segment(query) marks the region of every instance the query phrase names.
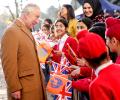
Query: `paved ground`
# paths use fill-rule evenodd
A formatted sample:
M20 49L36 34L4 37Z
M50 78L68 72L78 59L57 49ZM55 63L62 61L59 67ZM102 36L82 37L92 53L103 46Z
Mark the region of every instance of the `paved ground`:
M4 78L3 72L1 64L1 59L0 61L0 100L7 100L7 95L6 88L6 84Z

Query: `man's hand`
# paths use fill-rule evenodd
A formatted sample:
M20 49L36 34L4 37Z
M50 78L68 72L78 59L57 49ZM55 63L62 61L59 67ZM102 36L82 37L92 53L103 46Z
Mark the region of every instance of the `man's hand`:
M15 92L14 92L11 94L14 99L19 100L21 99L21 91L17 91Z

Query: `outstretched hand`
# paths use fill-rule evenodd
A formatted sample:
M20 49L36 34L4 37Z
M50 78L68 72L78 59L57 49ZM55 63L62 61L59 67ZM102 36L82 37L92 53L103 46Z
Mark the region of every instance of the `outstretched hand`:
M20 90L15 92L14 92L11 94L14 99L16 100L20 100L21 98L21 91Z

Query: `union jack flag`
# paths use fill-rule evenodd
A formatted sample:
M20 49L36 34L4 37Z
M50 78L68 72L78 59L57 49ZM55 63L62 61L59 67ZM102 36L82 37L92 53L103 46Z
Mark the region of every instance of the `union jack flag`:
M61 57L61 58L60 64L67 66L71 66L71 64L68 59L67 59L65 55Z
M66 84L63 88L59 94L54 95L54 100L72 100L72 85L70 80L68 80ZM51 73L52 75L55 74L59 74L64 76L62 77L66 77L64 75L68 76L67 75L69 74L69 70L67 69L70 67L63 65L62 65L58 63L52 61L52 65L50 69L51 69Z
M52 65L50 69L51 74L55 73L58 74L56 73L61 74L69 74L70 71L69 66L71 66L71 64L68 59L67 59L65 55L62 55L61 59L60 64L53 61L52 60Z
M69 80L63 88L59 94L55 95L54 96L54 100L72 100L72 92L73 90L71 86L72 86L72 82Z
M61 74L65 74L65 75L69 74L69 70L68 66L62 65L61 64L60 69Z
M48 39L48 36L44 33L40 31L38 32L32 32L32 34L35 40L37 46L39 46L43 41L50 45L52 47L58 42L51 41L53 40Z
M57 63L52 61L52 66L50 68L50 72L51 74L58 73L58 71L60 68L60 64Z
M69 70L68 66L62 65L58 63L52 61L52 65L50 69L51 74L55 74L53 73L60 74L65 74L65 75L69 74Z

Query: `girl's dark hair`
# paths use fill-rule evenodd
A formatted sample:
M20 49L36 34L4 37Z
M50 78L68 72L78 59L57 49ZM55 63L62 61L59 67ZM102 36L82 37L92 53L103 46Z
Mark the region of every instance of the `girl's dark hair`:
M68 23L66 19L62 18L58 18L55 22L54 26L57 22L59 22L63 23L63 24L65 27L66 29L68 27Z
M75 17L75 15L74 10L72 6L68 4L64 4L63 7L65 7L67 10L67 18L68 22L70 19L74 19Z
M96 23L92 25L92 26L89 30L89 32L92 32L97 34L103 38L104 40L105 41L106 41L105 37L105 33L106 27L104 22L96 22Z
M48 30L50 30L50 25L48 24L43 24L42 27L44 27Z
M85 17L83 18L78 20L78 22L82 22L86 25L88 29L90 29L93 23L91 19L87 17Z
M52 24L52 20L48 18L47 18L43 21L47 21L50 25Z
M103 60L107 58L108 55L106 51L105 53L103 53L100 57L92 59L85 58L88 62L88 63L94 67L94 68L98 67Z

